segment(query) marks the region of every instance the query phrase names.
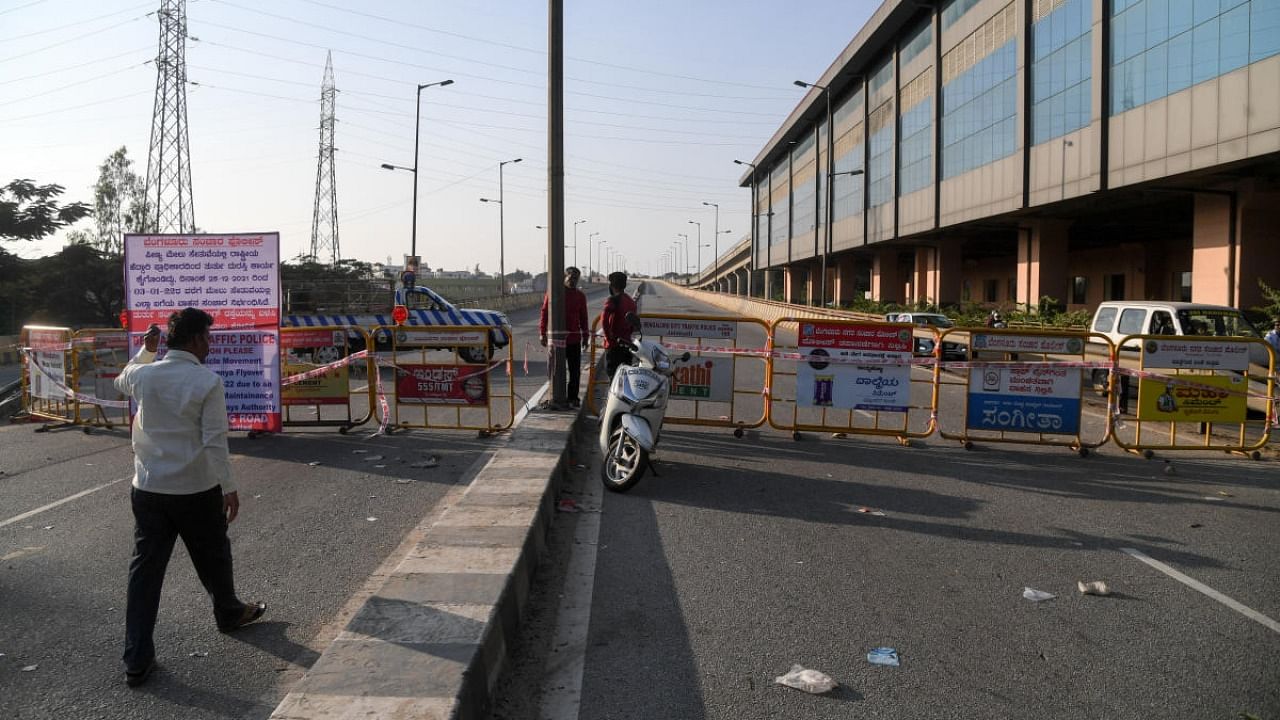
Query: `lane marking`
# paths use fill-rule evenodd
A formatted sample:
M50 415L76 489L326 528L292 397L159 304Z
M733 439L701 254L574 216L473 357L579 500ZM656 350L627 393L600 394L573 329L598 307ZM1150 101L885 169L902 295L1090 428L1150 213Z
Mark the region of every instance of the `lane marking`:
M548 380L539 388L517 414L513 422L512 427L518 426L531 409L537 407L543 397L549 389L550 383Z
M0 528L21 521L45 511L59 506L98 491L114 485L126 480L130 480L132 476L128 477L122 478L105 483L96 487L85 490L62 499L43 506L0 522Z
M1280 633L1280 623L1252 609L1167 565L1156 560L1133 548L1120 548L1123 552L1219 602L1255 621L1275 632Z
M575 720L579 717L591 611L603 497L602 484L593 481L596 463L592 462L578 490L585 511L576 515L576 527L560 601L556 617L557 630L552 647L560 649L552 665L546 669L542 683L544 691L538 717L550 720Z

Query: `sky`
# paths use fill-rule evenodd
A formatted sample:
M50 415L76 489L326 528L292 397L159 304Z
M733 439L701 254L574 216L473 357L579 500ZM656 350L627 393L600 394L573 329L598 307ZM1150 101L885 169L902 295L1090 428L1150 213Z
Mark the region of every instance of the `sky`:
M498 162L522 158L505 166L503 194L505 269L540 272L545 264L547 205L547 5L537 0L356 2L352 0L192 0L188 1L187 96L195 223L205 233L279 231L284 261L309 253L319 145L320 89L327 52L332 53L337 92L335 139L340 251L344 258L399 264L410 248L413 174L381 169L381 163L413 166L415 85L453 79L453 85L422 90L417 250L429 268L499 270L499 205L478 200L499 197ZM750 190L737 184L745 169L732 161L752 160L805 94L793 80L817 80L877 7L871 0L780 3L773 0L565 0L565 263L602 269L609 264L645 274L667 269L659 258L683 233L703 243L701 267L714 261L717 202L721 253L749 232ZM67 187L63 199L91 202L99 167L110 153L124 145L138 175L145 176L155 88L159 0L0 0L0 184L21 177ZM6 243L6 250L31 258L58 251L66 232L39 242ZM695 241L689 263L698 265Z

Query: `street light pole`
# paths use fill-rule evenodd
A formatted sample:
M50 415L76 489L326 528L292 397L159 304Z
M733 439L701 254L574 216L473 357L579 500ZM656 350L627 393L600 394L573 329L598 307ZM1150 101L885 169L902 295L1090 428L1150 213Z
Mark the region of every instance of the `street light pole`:
M587 278L589 283L591 277L591 273L594 267L593 257L594 259L593 246L593 238L599 235L599 232L589 233L588 240L588 245L589 257Z
M713 283L717 281L718 271L718 235L720 234L718 224L719 204L705 201L701 204L705 206L711 206L715 208L714 240L713 275Z
M700 239L701 223L697 221L690 220L688 224L694 224L698 227L697 234L697 241L696 264L695 268L699 275L702 273L702 267L700 257L701 243Z
M831 93L829 87L797 80L793 84L803 88L814 88L823 92L826 102L827 128L828 132L827 155L827 173L828 180L826 190L827 200L824 245L821 256L820 307L826 307L827 263L827 256L831 247L834 196L832 182L834 175L834 130L831 103Z
M689 238L688 234L678 233L677 236L683 239L683 244L682 244L684 255L681 274L686 276L686 287L689 283L688 275L689 271L689 255L688 250Z
M395 170L409 170L413 175L412 221L411 236L411 256L416 256L417 211L418 201L418 171L419 153L421 93L423 89L438 86L443 87L454 83L452 79L417 85L415 119L415 134L414 161L411 169L386 163L381 164L382 169Z
M577 249L577 225L587 222L586 218L574 222L573 226L574 236L574 266L577 266L577 257L576 253Z
M495 203L499 206L500 222L500 265L499 269L500 295L506 296L505 268L504 213L503 168L504 164L521 162L522 158L499 162L500 189L499 198L495 200L481 197L480 202ZM539 229L543 229L542 226L534 226Z
M756 195L756 172L757 168L756 164L735 159L733 162L739 165L744 165L751 168L751 208L750 212L751 226L750 234L752 245L751 260L751 270L756 270L756 260L755 253L759 243L758 232L757 200Z

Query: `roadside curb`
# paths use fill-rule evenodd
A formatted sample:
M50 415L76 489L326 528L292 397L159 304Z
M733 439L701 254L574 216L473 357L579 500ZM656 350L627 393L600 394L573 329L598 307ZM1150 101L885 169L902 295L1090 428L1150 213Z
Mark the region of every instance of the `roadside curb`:
M446 509L420 542L400 563L272 713L271 720L305 720L377 717L410 717L431 720L484 718L491 704L491 696L507 660L508 648L515 639L555 509L555 494L566 467L581 414L530 413L514 431L509 445L496 453L456 504Z

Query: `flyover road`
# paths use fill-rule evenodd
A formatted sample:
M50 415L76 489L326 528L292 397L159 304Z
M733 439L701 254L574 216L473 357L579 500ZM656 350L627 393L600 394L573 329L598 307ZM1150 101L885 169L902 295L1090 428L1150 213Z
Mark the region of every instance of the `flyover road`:
M590 436L563 494L584 511L558 514L521 640L492 712L493 719L712 718L1224 718L1280 716L1280 481L1274 454L1258 462L1204 451L1145 460L1106 444L1084 459L1062 448L978 443L972 451L934 436L904 447L888 437L808 433L797 443L790 433L764 428L737 439L726 430L669 426L664 430L657 477L647 476L627 495L602 492ZM795 664L825 672L841 684L830 694L813 696L773 682ZM660 288L643 300L642 311L720 312ZM900 667L872 666L867 652L882 646L897 649ZM1076 584L1104 580L1114 593L1108 597L1082 596ZM1041 603L1023 598L1027 587L1057 596ZM940 416L959 411L945 396Z
M461 494L476 471L505 441L505 434L482 439L473 432L411 431L375 437L369 424L342 436L332 429L311 429L251 440L236 432L231 441L232 463L242 499L241 517L230 526L240 597L267 602L269 609L263 621L229 636L217 633L208 601L180 542L169 567L157 631L159 670L144 687L132 691L123 684L122 652L126 577L132 541L132 521L128 496L133 461L127 430L83 432L74 428L35 434L33 425L4 425L0 427L0 701L0 719L17 720L84 718L266 718L345 624L356 609L444 507ZM534 395L546 377L536 333L536 308L511 313L516 343L515 392L522 400ZM412 467L431 456L439 459L436 467ZM603 301L597 290L591 307ZM526 375L523 354L530 348Z

